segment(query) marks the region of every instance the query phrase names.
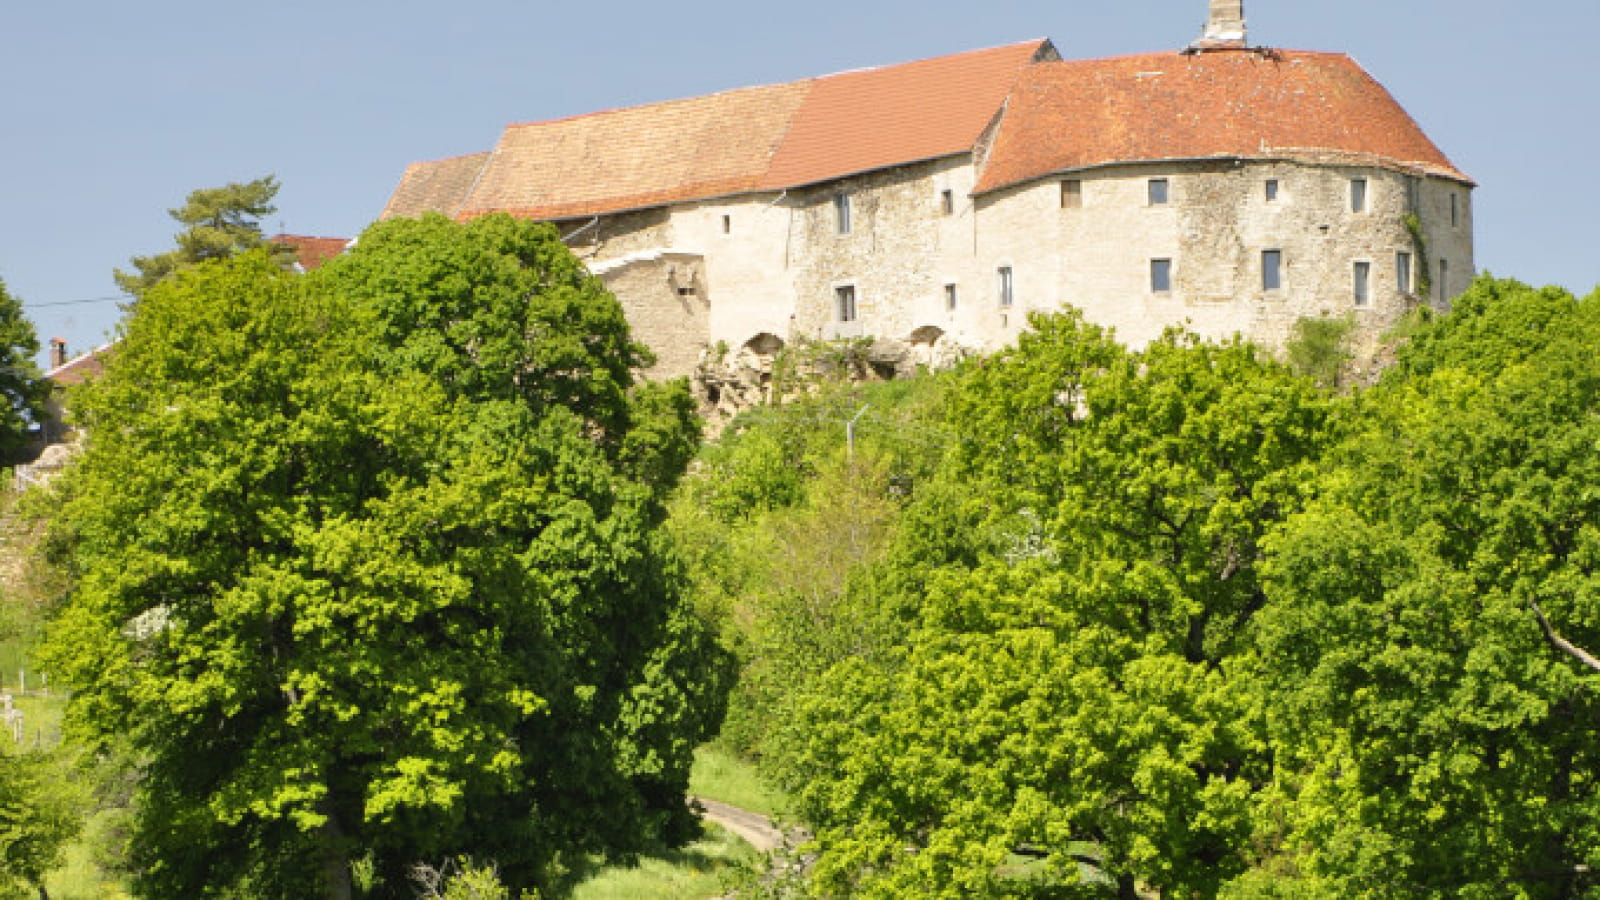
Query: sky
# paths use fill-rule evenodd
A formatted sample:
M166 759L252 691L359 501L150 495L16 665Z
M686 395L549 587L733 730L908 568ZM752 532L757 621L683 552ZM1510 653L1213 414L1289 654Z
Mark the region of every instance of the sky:
M107 341L120 314L112 270L171 247L177 224L166 214L192 190L275 174L283 186L266 232L353 237L379 214L408 163L492 149L503 126L1049 37L1067 59L1178 49L1200 35L1208 0L818 0L785 4L692 0L664 3L557 3L504 0L283 0L265 5L193 0L17 0L0 10L0 277L34 322L41 341L62 336L75 354ZM1480 184L1473 198L1477 269L1586 294L1600 285L1600 194L1589 177L1600 140L1600 75L1592 68L1600 9L1596 0L1340 0L1245 0L1250 40L1255 46L1348 52L1387 88L1453 161Z

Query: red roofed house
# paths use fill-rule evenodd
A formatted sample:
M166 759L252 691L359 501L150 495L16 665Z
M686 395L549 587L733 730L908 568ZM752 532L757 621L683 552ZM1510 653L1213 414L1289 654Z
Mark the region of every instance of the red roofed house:
M351 239L345 238L278 234L269 239L272 243L284 246L295 253L292 262L295 270L303 274L319 267L330 259L343 253L351 243Z
M657 351L659 375L689 374L718 342L761 356L797 338L877 337L898 340L926 353L938 348L994 349L1013 340L1029 312L1075 305L1133 345L1145 343L1176 322L1214 339L1237 333L1278 346L1299 317L1352 314L1369 341L1418 303L1443 304L1473 276L1471 182L1429 139L1381 85L1344 54L1259 49L1246 44L1241 0L1214 0L1203 38L1181 51L1069 62L1046 39L915 62L506 128L492 152L410 166L382 218L438 212L463 220L495 211L557 223L568 242L621 299L638 336Z

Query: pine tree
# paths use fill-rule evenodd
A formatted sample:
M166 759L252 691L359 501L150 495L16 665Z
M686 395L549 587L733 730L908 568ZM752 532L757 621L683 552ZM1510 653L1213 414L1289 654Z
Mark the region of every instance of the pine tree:
M182 207L169 210L169 215L186 228L175 236L176 249L152 256L137 256L130 259L137 273L116 270L114 277L120 288L137 297L179 268L212 259L223 258L269 244L261 232L259 220L277 211L272 202L280 186L274 176L268 175L249 182L233 182L221 187L198 189L190 193ZM285 247L273 251L282 262L293 252Z

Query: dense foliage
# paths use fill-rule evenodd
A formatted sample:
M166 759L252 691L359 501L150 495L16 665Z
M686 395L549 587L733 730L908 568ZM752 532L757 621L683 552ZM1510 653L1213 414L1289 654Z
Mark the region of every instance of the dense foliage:
M63 786L59 760L44 752L12 749L10 734L0 734L0 899L40 897L44 876L59 864L65 843L77 833L80 811L73 802L73 792Z
M1351 437L1331 453L1317 498L1269 543L1268 582L1272 601L1263 626L1263 654L1283 772L1283 863L1324 885L1328 896L1501 897L1590 897L1597 883L1585 873L1600 863L1600 716L1596 676L1547 643L1529 604L1540 603L1568 639L1600 648L1600 418L1600 293L1580 301L1563 291L1484 278L1456 302L1455 311L1415 337L1386 381L1356 404Z
M1411 322L1397 363L1377 387L1338 395L1241 343L1208 344L1176 332L1133 352L1072 314L1038 319L1014 349L966 365L942 388L942 419L923 431L947 436L935 469L896 491L887 480L838 483L799 452L812 403L741 432L700 494L754 512L706 538L733 549L702 595L729 590L746 682L735 696L732 739L795 792L799 813L817 832L807 893L821 896L1334 898L1595 896L1600 853L1597 676L1541 633L1533 603L1576 645L1600 648L1599 358L1600 293L1587 299L1484 277L1438 320ZM779 575L737 549L751 539L840 545L839 534L868 515L875 542L846 565L806 550L800 575ZM782 602L785 581L826 579L828 603ZM1299 359L1295 368L1331 383L1328 373Z
M31 437L31 430L41 419L49 385L41 379L33 358L40 349L34 325L26 318L20 300L9 293L4 283L0 281L0 466L12 463L16 452L24 446Z
M660 530L665 496L695 446L694 420L683 384L634 388L628 367L644 360L613 299L566 254L553 229L493 216L462 227L438 217L373 226L350 255L308 277L289 275L262 251L177 270L141 296L107 372L77 399L89 447L66 483L57 542L77 581L48 647L55 666L76 688L71 715L84 736L103 745L127 741L143 764L133 848L137 889L148 896L351 896L353 867L372 896L409 896L409 866L466 854L495 861L508 887L544 884L568 854L630 852L687 836L694 826L683 801L692 750L721 719L722 657L709 631L680 597L677 570Z

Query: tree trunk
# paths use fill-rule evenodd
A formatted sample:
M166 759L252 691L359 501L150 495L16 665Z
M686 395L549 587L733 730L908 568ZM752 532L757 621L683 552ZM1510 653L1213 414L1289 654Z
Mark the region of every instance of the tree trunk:
M325 900L352 900L353 888L344 833L330 801L324 800L322 810L327 817L321 831L323 845L322 863Z

